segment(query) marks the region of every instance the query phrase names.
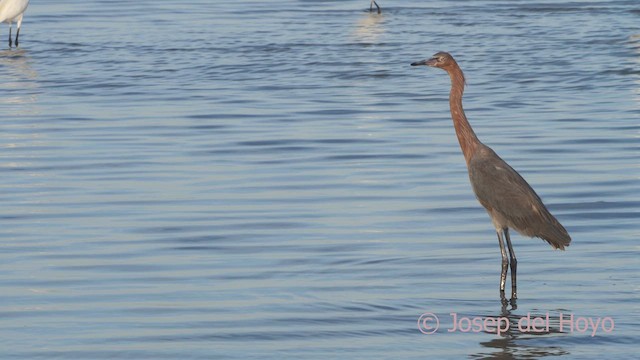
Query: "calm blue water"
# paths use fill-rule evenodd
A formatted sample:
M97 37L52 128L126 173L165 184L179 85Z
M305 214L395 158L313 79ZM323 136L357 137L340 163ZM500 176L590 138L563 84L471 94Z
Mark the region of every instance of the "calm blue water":
M0 359L536 359L627 359L637 356L640 318L640 246L640 6L637 1L380 1L382 15L368 13L369 1L193 1L189 2L66 0L50 3L33 0L25 16L19 49L6 48L7 24L0 27ZM449 79L443 71L408 66L441 50L452 52L467 75L466 112L479 137L525 176L574 238L567 252L554 251L541 240L512 236L519 261L518 305L502 307L498 292L500 257L493 226L472 193L448 110ZM453 331L453 312L459 318L508 318L512 326L500 335L483 328ZM517 328L517 322L549 314L550 329L528 332ZM440 317L440 330L424 336L416 325L423 312ZM576 322L610 318L595 331L567 330L566 318L573 315Z

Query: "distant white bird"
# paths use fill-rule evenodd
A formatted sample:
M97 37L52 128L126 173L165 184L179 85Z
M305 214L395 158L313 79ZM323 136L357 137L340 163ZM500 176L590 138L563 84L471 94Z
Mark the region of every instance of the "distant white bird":
M11 36L12 22L17 22L17 31L16 35L15 42L16 47L18 47L19 41L19 34L24 13L29 3L29 0L0 0L0 23L9 23L9 47L12 47L12 40Z
M379 6L376 2L375 0L371 0L370 5L370 12L374 11L373 10L373 5L375 4L376 8L377 6L378 14L382 13L381 12L381 10Z

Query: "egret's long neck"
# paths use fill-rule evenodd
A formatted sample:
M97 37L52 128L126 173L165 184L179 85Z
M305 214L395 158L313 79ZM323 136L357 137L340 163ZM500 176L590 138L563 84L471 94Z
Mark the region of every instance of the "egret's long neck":
M466 117L462 104L462 98L464 90L465 80L462 70L456 65L451 67L446 71L449 73L452 83L449 100L452 119L454 124L456 134L465 159L468 165L473 152L480 143Z

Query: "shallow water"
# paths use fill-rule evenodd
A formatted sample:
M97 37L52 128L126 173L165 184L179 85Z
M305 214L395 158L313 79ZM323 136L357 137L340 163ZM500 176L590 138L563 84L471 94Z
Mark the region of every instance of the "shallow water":
M639 282L640 151L640 8L636 1L379 1L383 14L369 14L367 1L193 1L186 5L153 1L62 1L51 4L32 1L23 24L20 49L0 49L1 186L0 235L0 350L6 359L154 359L341 358L536 359L540 358L627 359L637 355ZM468 77L464 108L479 137L523 174L574 238L566 252L554 251L540 240L512 235L519 262L519 297L516 308L502 306L497 291L501 259L492 225L473 195L448 113L448 77L440 70L408 66L442 49L455 55ZM472 329L453 331L453 312L460 319L508 317L513 324L505 335ZM560 321L571 315L583 319L611 318L614 329L559 331ZM549 314L550 330L527 332L516 327L520 320ZM422 334L416 325L423 312L438 315L441 328L433 335Z

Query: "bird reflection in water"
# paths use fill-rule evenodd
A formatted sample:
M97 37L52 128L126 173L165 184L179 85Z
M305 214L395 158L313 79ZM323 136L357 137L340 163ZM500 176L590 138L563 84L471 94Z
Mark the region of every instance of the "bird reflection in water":
M353 35L358 42L368 43L372 43L376 41L384 32L384 28L382 25L383 16L380 16L372 14L367 14L360 19L359 19L356 25L356 28Z
M496 318L500 317L508 319L509 325L507 330L485 342L480 342L481 346L488 350L468 356L473 359L529 359L540 358L548 356L556 356L569 355L569 352L561 346L553 345L546 343L542 346L538 346L534 341L543 337L554 337L564 334L559 329L559 315L549 315L549 330L543 329L533 331L531 327L526 328L527 315L530 319L539 317L546 318L548 313L542 314L537 314L517 315L512 312L515 308L510 309L503 303L500 315L480 315L484 318L491 317Z
M3 81L0 85L0 90L4 95L0 99L0 104L15 105L6 111L16 116L25 115L31 115L39 112L33 104L37 103L39 90L38 74L31 65L32 60L27 50L21 49L10 49L0 51L0 68L3 74Z
M634 48L635 52L638 56L635 60L636 63L639 68L640 66L640 34L635 34L630 36L629 41L630 41L630 45ZM640 103L640 87L635 89L636 101ZM635 80L636 84L640 85L640 80Z

